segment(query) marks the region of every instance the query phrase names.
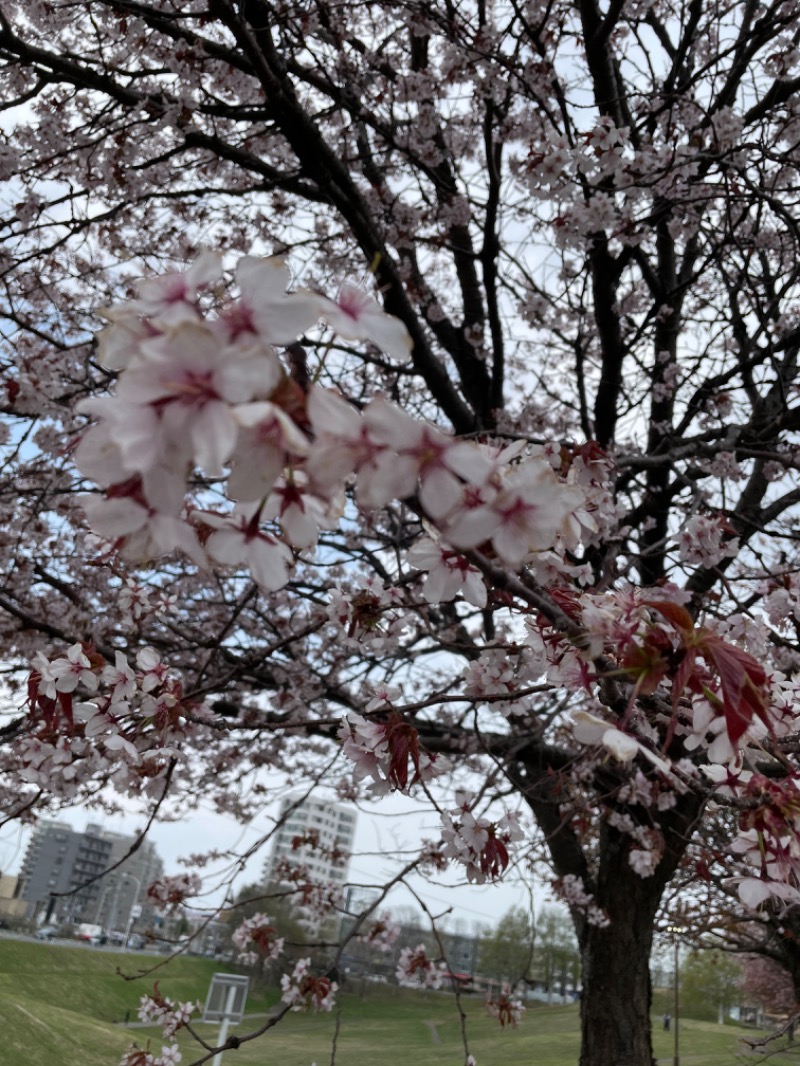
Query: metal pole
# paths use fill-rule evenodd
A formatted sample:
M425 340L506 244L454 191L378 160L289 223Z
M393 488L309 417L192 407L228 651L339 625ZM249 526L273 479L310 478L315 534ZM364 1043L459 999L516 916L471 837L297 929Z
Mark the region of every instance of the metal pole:
M100 897L100 901L96 910L95 915L94 924L101 925L105 928L105 924L100 921L105 900L109 892L113 886L108 885L104 888Z
M138 901L142 885L141 880L133 875L125 874L124 876L136 882L136 892L134 896L129 910L125 933L125 946L128 947L128 941L134 920L133 913Z
M235 1003L236 991L236 986L231 986L228 990L224 1016L221 1025L218 1037L218 1046L221 1047L226 1043L230 1018L233 1013ZM222 1058L222 1051L219 1051L215 1056L212 1062L212 1066L221 1066Z
M675 938L674 943L674 1058L673 1060L674 1066L680 1066L679 1051L679 1014L680 1010L679 993L679 943L677 934L674 934Z
M118 913L119 897L122 882L121 878L116 880L114 895L112 899L112 903L108 925L109 931L114 931L117 920Z

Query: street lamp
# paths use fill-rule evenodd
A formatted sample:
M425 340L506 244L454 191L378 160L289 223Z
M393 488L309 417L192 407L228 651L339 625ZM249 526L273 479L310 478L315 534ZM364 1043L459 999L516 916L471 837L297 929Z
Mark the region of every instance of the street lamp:
M680 1066L679 1043L680 1006L679 951L679 934L685 932L685 927L673 925L666 928L673 935L674 949L674 1004L673 1013L674 1027L674 1043L673 1066Z
M103 926L105 928L110 928L110 919L108 923L102 923L100 920L102 916L103 908L107 894L115 888L115 879L112 878L103 890L95 914L94 924ZM111 916L109 912L109 920Z
M138 901L142 885L141 880L134 876L126 873L124 877L136 882L137 888L130 907L125 932L125 946L128 946L128 942L132 925L138 915L134 914Z

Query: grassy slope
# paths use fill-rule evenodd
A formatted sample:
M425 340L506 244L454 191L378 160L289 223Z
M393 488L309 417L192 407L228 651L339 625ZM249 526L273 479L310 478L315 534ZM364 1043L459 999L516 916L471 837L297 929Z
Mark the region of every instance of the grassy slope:
M123 981L116 969L132 974L161 960L136 954L122 955L75 948L0 939L0 1061L3 1066L115 1066L129 1041L161 1047L159 1030L123 1029L115 1025L129 1009L134 1018L139 997L157 978L162 992L174 999L203 999L212 973L221 966L209 960L179 959L143 981ZM422 994L371 987L365 996L342 996L336 1061L339 1066L393 1066L401 1061L416 1066L461 1066L464 1060L458 1015L451 997L440 994ZM579 1016L575 1007L531 1007L518 1030L501 1030L476 999L464 998L471 1049L480 1066L577 1066ZM293 1014L261 1038L225 1055L225 1066L306 1066L330 1063L336 1015ZM754 1031L687 1020L681 1027L681 1061L688 1066L733 1066L740 1058L738 1038ZM655 1051L661 1063L672 1062L672 1034L662 1032L657 1017L654 1035ZM772 1057L770 1065L800 1064L800 1054ZM248 1011L265 1011L267 1001L259 995L249 997ZM184 1040L184 1066L198 1058L197 1049ZM213 1044L218 1029L200 1026L202 1034ZM258 1022L254 1018L233 1033L253 1029ZM760 1058L747 1056L748 1063L757 1063Z
M134 1020L139 999L158 979L161 992L173 999L185 1000L204 999L212 972L227 968L207 959L176 959L151 976L134 981L123 980L118 971L131 976L165 960L138 953L125 954L92 950L88 947L52 945L2 938L0 944L0 1060L3 1066L114 1066L131 1037L115 1023L124 1020L127 1011Z

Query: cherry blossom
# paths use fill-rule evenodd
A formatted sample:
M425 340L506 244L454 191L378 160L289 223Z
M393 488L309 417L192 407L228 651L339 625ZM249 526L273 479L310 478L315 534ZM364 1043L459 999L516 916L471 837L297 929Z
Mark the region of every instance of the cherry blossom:
M73 693L80 684L90 692L97 691L98 679L90 660L81 644L74 644L67 651L66 656L50 661L41 653L37 653L34 662L39 692L53 700L58 692Z
M307 958L298 961L291 974L284 974L281 979L282 1001L288 1005L293 1012L311 1008L316 1012L332 1010L335 1002L335 995L338 989L337 983L324 976L315 976L310 970L311 960Z
M119 403L128 406L128 420L135 425L137 408L156 409L158 416L158 431L162 439L159 452L172 445L185 447L198 465L208 473L219 474L231 455L236 444L237 428L230 405L247 403L277 385L280 373L278 361L267 354L247 352L244 359L239 349L224 350L213 331L200 323L188 322L165 334L143 341L139 349L142 356L121 375L117 391Z
M290 457L300 457L308 455L310 448L308 440L282 408L272 403L262 402L237 405L232 412L239 427L236 448L231 457L231 471L227 485L228 493L233 500L258 500L268 495Z
M396 973L398 982L402 985L435 989L441 988L444 982L447 971L446 964L429 959L424 946L421 944L415 948L404 948L399 957Z
M407 556L409 563L429 572L423 586L423 594L429 603L447 602L461 593L465 600L477 607L485 607L487 598L485 585L479 571L468 562L466 558L430 537L421 539L410 549Z
M261 960L269 961L279 958L283 952L284 938L275 935L276 931L271 924L268 916L259 913L246 920L233 934L233 944L237 951L240 962L244 965L252 965Z
M510 861L509 847L524 837L517 815L508 811L495 823L484 817L475 817L472 810L475 799L471 794L458 793L456 797L457 807L448 813L442 814L442 855L465 865L468 881L480 883L502 877Z
M348 282L343 284L335 301L326 300L322 308L322 315L333 330L339 335L347 339L368 339L401 363L407 361L411 354L411 342L404 324L393 316L387 315L365 291Z
M290 278L286 263L280 257L266 258L245 255L237 262L236 281L241 293L241 299L222 320L231 340L246 340L247 334L251 332L269 345L287 345L317 322L326 305L320 298L311 293L302 292L288 293Z
M617 759L622 762L628 762L640 754L663 773L670 775L670 764L633 736L628 734L586 711L576 711L572 717L572 731L578 741L587 744L601 744Z
M532 459L512 471L503 479L502 486L487 499L478 498L476 506L463 507L448 523L445 532L447 539L457 548L474 548L489 540L496 553L512 567L519 567L530 552L551 548L562 535L571 543L577 531L572 524L574 512L582 502L582 494L575 488L559 485L548 463Z
M272 590L279 588L286 582L288 566L291 562L291 553L287 546L261 528L261 504L238 504L229 516L212 512L196 512L194 518L212 531L206 542L206 549L210 557L220 563L236 566L247 566L256 582L265 589Z

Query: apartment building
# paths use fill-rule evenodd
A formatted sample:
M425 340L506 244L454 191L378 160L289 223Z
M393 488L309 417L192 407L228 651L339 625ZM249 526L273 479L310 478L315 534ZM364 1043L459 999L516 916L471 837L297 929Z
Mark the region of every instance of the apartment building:
M264 866L263 877L265 885L280 880L279 866L284 861L307 867L315 881L326 881L340 884L344 893L358 816L352 808L326 800L295 795L285 797L281 804L280 826L273 840L272 848ZM293 839L316 837L317 844L305 843L295 850L292 846Z
M112 869L130 850L136 838L110 831L90 822L82 833L64 822L44 820L37 824L23 862L16 890L16 898L25 902L27 918L40 923L87 923L101 925L108 930L144 929L153 919L154 909L146 897L147 886L163 873L163 864L153 845L146 841L116 868Z

